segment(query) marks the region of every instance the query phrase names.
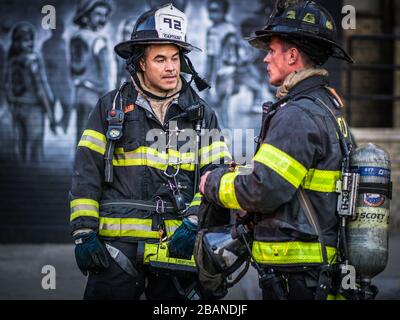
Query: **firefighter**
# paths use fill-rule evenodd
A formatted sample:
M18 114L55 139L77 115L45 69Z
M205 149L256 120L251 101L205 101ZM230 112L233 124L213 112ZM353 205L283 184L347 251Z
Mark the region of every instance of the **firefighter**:
M84 299L139 299L144 292L147 299L185 299L186 288L197 278L197 274L177 276L168 271L168 263L165 273L154 272L147 264L138 262L143 244L164 244L167 238L169 256L190 259L193 250L198 218L196 214L202 197L196 192L200 175L231 159L225 143L210 136L195 147L198 130L213 129L217 138L219 128L215 113L199 97L191 86L193 80L200 91L208 86L197 74L186 54L196 48L186 42L186 32L187 22L185 14L170 4L144 13L138 19L133 29L131 40L120 43L115 47L116 53L125 60L132 79L100 99L90 115L87 126L78 145L73 174L71 194L71 222L72 232L76 245L75 252L77 263L84 274L89 273ZM181 72L189 74L192 80L186 81Z
M337 195L335 191L336 182L339 178L343 155L339 144L335 123L330 120L333 112L342 129L346 126L342 114L342 102L334 90L328 86L328 72L321 67L331 56L352 63L352 59L335 41L336 29L333 19L326 9L311 1L288 5L279 0L266 26L249 39L249 43L256 48L268 50L265 59L270 84L277 86L277 102L264 104L263 124L260 134L258 147L254 159L254 167L251 174L241 175L239 171L229 172L219 169L208 172L201 178L200 191L208 200L226 208L245 211L254 221L254 238L252 244L252 256L259 267L260 285L264 299L327 299L332 285L334 271L331 266L335 261L339 225L336 213ZM348 130L342 130L349 146Z

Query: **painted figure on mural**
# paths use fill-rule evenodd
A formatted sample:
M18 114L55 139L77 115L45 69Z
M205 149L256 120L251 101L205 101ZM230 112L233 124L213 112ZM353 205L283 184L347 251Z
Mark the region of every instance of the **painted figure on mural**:
M130 80L130 75L126 68L126 61L117 55L116 56L116 64L117 68L116 87L120 88L119 87L125 82ZM137 19L137 17L131 17L129 18L124 20L122 24L121 37L121 42L130 40L131 35L131 31L132 31Z
M5 102L5 87L3 79L4 79L5 69L4 64L5 66L5 49L2 42L0 42L0 109L1 111L4 106ZM3 27L1 24L0 26L0 39L4 39L3 31Z
M209 15L212 25L207 31L207 50L206 73L206 77L211 87L208 95L206 99L216 110L222 127L229 127L229 102L232 95L236 93L235 90L234 78L239 60L238 56L240 43L238 31L234 24L226 20L230 4L228 0L209 0L207 6Z
M17 143L19 159L24 163L33 162L38 162L42 159L43 153L45 118L46 113L49 117L50 121L50 128L55 135L56 133L56 124L54 116L54 98L47 80L42 58L34 49L35 45L35 30L34 26L27 22L20 22L13 28L11 38L11 43L7 58L6 67L6 91L8 103L13 121Z
M239 86L245 86L252 93L252 101L250 105L249 112L256 113L262 112L261 106L264 101L271 97L275 96L276 88L269 84L261 86L260 84L265 83L266 78L265 65L263 62L264 53L248 45L245 39L251 35L253 31L258 29L265 25L267 21L266 17L270 16L271 10L271 4L260 1L258 9L251 13L251 16L243 20L240 25L241 29L242 43L240 47L239 54L240 59L235 78L235 84Z
M63 38L63 34L65 30L64 23L61 19L58 18L55 30L51 30L51 37L44 42L42 46L42 53L47 73L48 80L56 101L58 100L62 109L62 117L59 123L66 134L69 124L71 111L72 110L73 88L72 82L68 73L66 75L65 70L68 70L68 59L67 46L66 42Z
M70 68L75 87L75 105L77 114L76 139L79 140L87 121L90 112L93 107L93 102L97 100L110 89L110 64L108 44L107 38L100 33L109 20L112 9L111 1L102 0L81 0L79 3L72 22L80 28L71 38L70 46L71 54L71 66Z

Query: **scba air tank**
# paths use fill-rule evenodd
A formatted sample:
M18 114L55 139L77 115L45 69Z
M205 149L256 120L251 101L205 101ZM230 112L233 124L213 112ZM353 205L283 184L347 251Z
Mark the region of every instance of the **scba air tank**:
M370 143L357 149L352 153L351 160L351 166L353 170L358 170L360 177L355 217L348 222L347 229L347 234L349 257L349 261L356 269L357 277L361 283L366 284L370 283L371 279L385 269L388 258L388 239L389 213L391 193L391 184L390 175L391 164L389 155L384 149L374 144Z

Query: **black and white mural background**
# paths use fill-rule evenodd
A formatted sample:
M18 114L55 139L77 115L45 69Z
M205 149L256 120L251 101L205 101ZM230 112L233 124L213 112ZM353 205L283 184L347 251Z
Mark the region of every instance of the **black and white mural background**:
M137 17L152 6L171 1L116 1L112 2L112 13L104 20L94 17L92 23L98 24L96 31L88 31L72 21L81 14L77 10L79 1L18 0L12 1L0 0L1 9L0 20L0 149L0 242L58 242L69 241L69 215L68 192L77 138L87 115L79 105L95 105L99 96L104 92L114 88L126 77L123 61L119 60L113 51L114 44L130 37L131 31ZM216 110L222 127L233 129L250 129L249 134L257 134L261 117L261 103L273 99L274 88L267 86L266 69L262 62L263 54L247 45L242 37L265 25L273 0L181 0L174 3L188 15L188 41L203 49L203 53L191 53L190 57L198 72L211 82L213 88L203 96ZM101 56L101 64L92 65L94 60L80 61L81 50L85 50L85 43L74 44L78 34L95 48L91 54ZM95 87L101 87L101 91L89 90L82 92L76 90L78 81L82 81L79 68L88 68ZM55 8L55 29L43 29L43 20L47 14L41 11L47 4ZM339 10L338 1L329 1L329 7Z

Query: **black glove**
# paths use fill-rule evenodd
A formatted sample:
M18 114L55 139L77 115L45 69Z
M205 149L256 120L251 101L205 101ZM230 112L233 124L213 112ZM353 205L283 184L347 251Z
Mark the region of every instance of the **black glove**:
M76 245L75 250L75 256L78 266L82 272L86 276L89 271L93 271L97 273L102 270L109 267L109 263L105 247L100 241L94 231L79 234L73 237Z
M190 259L193 254L194 246L196 238L197 232L197 225L192 222L187 218L184 218L181 225L177 229L172 236L172 237L168 244L169 257L186 259Z

